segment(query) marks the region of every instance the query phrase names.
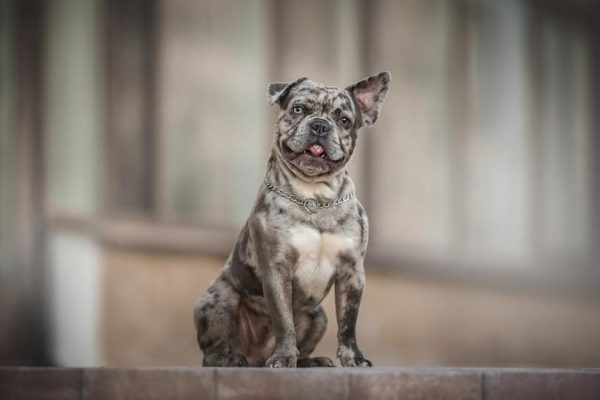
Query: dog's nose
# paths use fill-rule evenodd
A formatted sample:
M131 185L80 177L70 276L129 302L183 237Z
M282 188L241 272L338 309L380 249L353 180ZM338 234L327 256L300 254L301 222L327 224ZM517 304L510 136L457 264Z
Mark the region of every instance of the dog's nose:
M311 132L315 135L319 137L327 135L331 129L331 125L326 120L322 119L314 119L310 124Z

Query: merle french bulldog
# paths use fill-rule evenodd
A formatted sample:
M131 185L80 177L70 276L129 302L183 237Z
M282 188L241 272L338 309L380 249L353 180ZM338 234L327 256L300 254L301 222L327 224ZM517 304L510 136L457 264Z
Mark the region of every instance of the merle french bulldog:
M377 119L390 82L390 73L384 72L367 78L344 89L328 86L302 78L290 83L273 83L268 86L267 99L270 104L278 103L280 108L264 183L260 188L250 215L240 234L235 247L218 277L200 298L194 308L194 319L198 343L204 354L203 366L235 366L300 367L335 366L328 357L310 357L326 330L327 320L321 302L334 284L338 332L337 356L344 367L371 367L371 363L360 350L357 343L355 329L365 278L363 263L368 241L368 223L366 213L354 194L354 186L346 168L355 148L358 130L363 126L372 126Z

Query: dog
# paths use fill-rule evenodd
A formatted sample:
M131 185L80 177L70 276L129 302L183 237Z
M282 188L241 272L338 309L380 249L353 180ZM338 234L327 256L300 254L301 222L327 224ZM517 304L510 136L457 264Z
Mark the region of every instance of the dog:
M327 319L321 303L334 285L338 332L337 357L343 367L371 367L372 363L364 356L357 344L355 328L365 280L363 261L368 242L368 222L366 213L354 194L354 186L346 168L355 148L360 127L372 126L377 120L390 83L390 73L382 72L342 89L314 82L304 77L289 83L271 83L267 90L268 104L279 104L280 110L276 122L271 154L264 181L260 188L251 212L223 269L194 307L194 319L198 344L204 354L203 365L217 367L263 366L272 368L315 367L333 367L331 358L310 356L326 331Z

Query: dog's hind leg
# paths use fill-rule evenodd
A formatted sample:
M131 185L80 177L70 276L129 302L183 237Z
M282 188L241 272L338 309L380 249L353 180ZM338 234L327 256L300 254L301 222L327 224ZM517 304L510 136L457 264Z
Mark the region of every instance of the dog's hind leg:
M239 295L225 280L218 278L198 301L194 309L194 321L196 329L198 345L204 353L203 366L224 367L234 367L247 366L247 361L244 355L239 353L238 336L239 330L237 317L240 299Z
M325 312L320 304L315 310L305 314L301 314L295 318L295 324L298 340L299 359L298 357L297 367L334 367L333 361L327 357L309 357L316 347L325 333L328 321Z

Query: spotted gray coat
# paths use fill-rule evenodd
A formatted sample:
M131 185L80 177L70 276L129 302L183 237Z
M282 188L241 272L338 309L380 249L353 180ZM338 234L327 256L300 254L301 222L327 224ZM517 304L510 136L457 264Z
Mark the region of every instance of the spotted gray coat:
M313 213L262 185L250 215L240 234L236 244L221 273L197 302L194 313L198 344L204 353L203 366L252 366L289 367L334 366L332 359L310 356L326 330L327 319L320 302L334 285L338 332L337 356L344 367L371 366L358 347L355 330L358 311L365 280L363 264L368 238L368 221L363 207L355 197L346 202ZM328 202L354 192L354 186L345 168L355 149L359 127L374 125L391 81L389 73L384 72L365 79L344 89L327 86L302 78L290 83L274 83L269 85L267 95L270 104L279 103L280 109L265 177L280 189L299 198L312 198L319 202Z

